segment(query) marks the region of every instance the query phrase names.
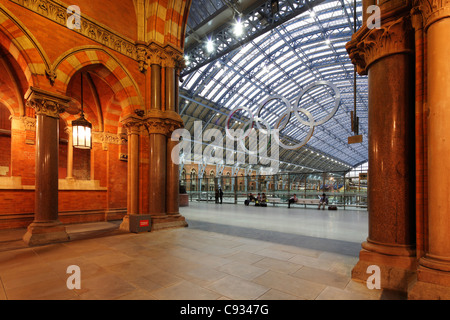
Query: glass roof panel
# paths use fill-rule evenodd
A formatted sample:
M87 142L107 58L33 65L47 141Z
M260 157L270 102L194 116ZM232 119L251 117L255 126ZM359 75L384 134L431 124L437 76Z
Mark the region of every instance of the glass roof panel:
M283 95L293 106L300 92L309 85L318 81L327 81L337 86L341 95L341 104L335 115L323 125L315 128L314 134L306 146L342 163L356 165L368 160L368 136L367 121L368 113L367 100L368 90L367 77L358 77L356 108L360 121L360 133L365 141L361 144L349 145L346 139L352 135L350 112L354 109L353 92L353 65L348 56L345 46L352 36L353 14L352 2L341 0L328 0L314 7L314 15L306 12L265 33L220 58L221 70L217 71L215 62L206 65L199 70L188 74L180 85L180 90L191 96L209 100L217 109L228 110L245 105L255 111L264 98L275 95ZM307 92L302 99L299 107L307 109L316 121L325 118L334 104L334 97L329 90L318 88ZM298 112L301 118L307 120L307 116L301 112L294 110L289 124L282 130L288 141L302 140L311 129L295 119L294 112ZM204 19L204 15L210 14L210 3L217 9L225 4L220 0L193 0L189 22ZM280 115L286 110L282 103L274 103L267 106L267 110L261 115L273 125L280 121ZM361 1L358 0L358 20L362 16ZM205 12L198 12L203 3ZM253 22L244 22L250 29Z

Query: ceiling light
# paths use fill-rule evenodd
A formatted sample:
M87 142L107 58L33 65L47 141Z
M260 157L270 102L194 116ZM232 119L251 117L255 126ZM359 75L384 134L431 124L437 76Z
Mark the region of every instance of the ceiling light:
M208 40L207 45L206 43L206 48L209 53L212 53L213 52L215 48L214 43L212 40Z
M244 27L242 23L243 22L237 21L234 26L234 35L238 37L242 36L244 33Z

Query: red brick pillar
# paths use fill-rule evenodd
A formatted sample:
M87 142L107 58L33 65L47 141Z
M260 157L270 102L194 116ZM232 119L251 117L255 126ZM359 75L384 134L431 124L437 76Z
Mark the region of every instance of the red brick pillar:
M414 203L415 183L414 174L415 170L414 161L415 150L414 135L414 34L409 17L409 2L397 1L397 8L387 7L383 12L381 28L369 30L367 26L358 31L347 46L353 61L357 63L360 73L369 75L369 184L368 188L369 234L367 241L363 243L359 261L352 271L352 279L366 281L369 276L367 270L370 265L380 266L382 288L407 291L408 279L412 277L416 269L415 244L415 207Z
M23 238L26 243L31 246L40 245L57 242L69 241L69 237L58 218L58 165L59 131L59 115L64 109L70 99L59 95L34 88L30 88L26 97L28 102L35 110L37 120L36 125L36 156L35 160L36 172L35 195L35 214L33 223L28 226L27 232Z

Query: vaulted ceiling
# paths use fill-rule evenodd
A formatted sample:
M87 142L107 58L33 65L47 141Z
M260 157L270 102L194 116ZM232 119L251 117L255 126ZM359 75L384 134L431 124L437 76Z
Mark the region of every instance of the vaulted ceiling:
M225 133L225 127L228 123L232 129L244 128L251 116L268 126L284 128L280 132L280 140L285 146L301 145L313 128L313 133L306 145L300 148L280 148L280 168L292 171L308 170L327 171L346 171L368 161L368 86L366 77L356 76L356 96L354 89L354 68L344 47L354 33L354 0L280 0L276 1L242 0L193 0L188 21L185 46L186 69L181 73L180 94L180 109L186 128L193 131L194 121L203 120L203 129L216 128ZM349 145L347 137L352 136L351 113L356 106L359 122L359 132L363 137L363 143ZM362 25L362 0L357 0L356 5L356 28ZM334 110L338 97L341 101L336 112L326 123L313 127L305 124L326 120ZM278 97L265 104L265 100L273 96ZM236 24L239 20L241 29L237 31ZM291 105L291 113L286 104ZM235 109L233 116L228 116Z

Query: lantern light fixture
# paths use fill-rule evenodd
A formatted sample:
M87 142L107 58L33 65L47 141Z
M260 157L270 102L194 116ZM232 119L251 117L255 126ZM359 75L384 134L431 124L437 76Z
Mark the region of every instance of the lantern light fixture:
M84 112L83 81L83 73L81 73L81 113L80 117L76 120L72 121L73 143L73 148L84 149L92 149L92 124L84 118Z

